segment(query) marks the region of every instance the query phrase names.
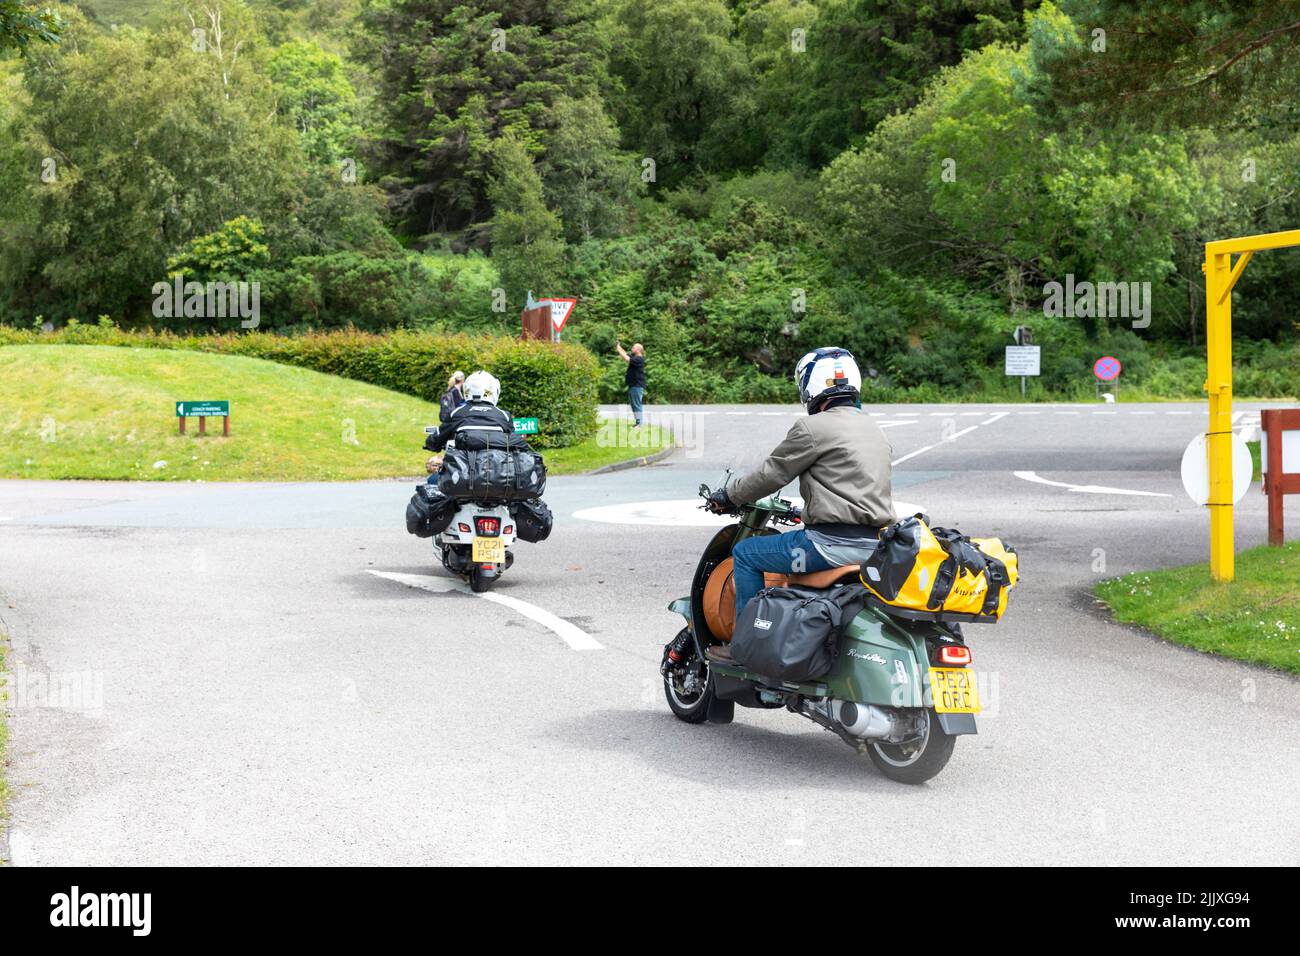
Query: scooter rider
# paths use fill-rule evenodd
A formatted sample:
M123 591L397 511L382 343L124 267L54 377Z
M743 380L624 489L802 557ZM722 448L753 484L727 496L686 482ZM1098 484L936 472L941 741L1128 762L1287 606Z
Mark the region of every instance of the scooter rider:
M467 377L463 384L465 403L456 408L440 426L437 432L427 436L424 443L425 449L434 452L442 451L460 430L498 430L507 434L514 434L513 420L509 413L497 407L501 389L500 382L487 371L479 370Z
M892 449L882 430L860 407L861 375L853 356L847 349L828 347L809 352L798 361L794 376L809 417L798 419L783 440L757 469L738 477L711 495L707 507L716 513L731 513L738 504L749 504L776 492L798 477L803 504L801 529L783 534L749 537L733 549L737 621L746 603L763 587L763 572L806 573L860 563L876 545L879 529L894 520L891 489Z

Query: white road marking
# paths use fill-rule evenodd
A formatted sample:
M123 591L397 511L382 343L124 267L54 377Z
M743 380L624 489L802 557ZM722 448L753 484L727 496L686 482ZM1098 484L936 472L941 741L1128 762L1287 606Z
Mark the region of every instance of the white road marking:
M491 592L475 593L465 582L448 577L390 572L367 569L373 575L400 583L406 586L436 593L457 592L464 593L503 605L547 628L556 634L575 650L598 650L604 648L591 635L569 622L540 607L511 596Z
M1092 485L1085 486L1049 480L1039 476L1033 471L1014 471L1014 475L1021 479L1046 485L1065 488L1073 492L1135 496L1164 497L1172 497L1169 494Z
M985 425L993 423L1006 416L1007 413L998 413L983 422L967 427L940 441L915 450L891 462L892 467L942 445L953 442L965 435Z

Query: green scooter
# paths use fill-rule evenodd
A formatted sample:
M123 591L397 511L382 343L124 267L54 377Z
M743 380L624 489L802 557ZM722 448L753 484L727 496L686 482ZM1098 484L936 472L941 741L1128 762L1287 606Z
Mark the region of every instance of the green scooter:
M801 515L795 504L775 495L737 509L738 522L720 529L708 544L695 571L690 596L673 600L668 609L685 617L686 627L666 646L661 667L667 704L678 718L689 723L731 723L735 705L770 709L783 708L812 720L862 753L886 776L901 783L919 784L937 775L949 761L957 735L977 733L975 715L981 708L969 650L958 627L896 617L869 603L840 634L832 670L817 681L798 683L772 679L726 659L710 659L731 637L712 633L704 606L705 587L711 574L730 556L734 546L750 536L779 533L775 526L797 526ZM789 577L789 586L861 587L856 567ZM709 498L709 487L700 485L700 497ZM685 644L685 651L670 653L671 648Z

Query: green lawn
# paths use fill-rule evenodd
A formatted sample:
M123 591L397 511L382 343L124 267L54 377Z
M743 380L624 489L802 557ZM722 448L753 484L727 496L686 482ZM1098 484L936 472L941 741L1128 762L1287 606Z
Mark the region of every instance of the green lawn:
M422 474L425 459L423 426L437 423L437 405L374 386L259 359L185 351L94 346L43 345L0 347L0 477L41 479L232 480L347 480ZM544 451L552 475L587 470L650 453L597 436L575 447ZM221 438L221 419L209 419L207 436L197 437L197 420L189 419L189 435L179 436L175 405L178 400L230 400L232 436Z
M1201 650L1300 674L1300 542L1293 542L1280 549L1263 546L1236 555L1236 580L1231 583L1212 582L1206 564L1133 574L1099 583L1094 593L1110 607L1118 620L1144 627L1160 637Z

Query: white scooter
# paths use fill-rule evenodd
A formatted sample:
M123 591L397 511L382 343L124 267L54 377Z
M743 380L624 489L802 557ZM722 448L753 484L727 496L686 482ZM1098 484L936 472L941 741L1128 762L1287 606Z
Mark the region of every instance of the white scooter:
M513 564L513 555L509 548L516 538L515 520L507 504L491 501L458 501L456 510L447 528L433 537L433 546L440 551L442 564L450 572L464 578L475 592L484 592ZM425 426L425 434L437 432L437 426ZM455 448L454 440L448 443L449 448Z
M513 555L509 547L515 540L515 521L505 504L464 502L459 504L448 528L433 538L434 546L441 550L442 563L449 571L465 578L475 592L485 591L513 564Z

